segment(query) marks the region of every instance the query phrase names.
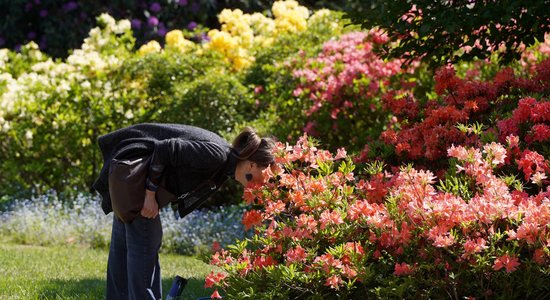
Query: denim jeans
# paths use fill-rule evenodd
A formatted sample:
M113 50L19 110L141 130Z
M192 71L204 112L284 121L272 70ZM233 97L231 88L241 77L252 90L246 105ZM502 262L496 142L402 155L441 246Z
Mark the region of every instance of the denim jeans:
M160 269L158 255L162 239L162 228L160 215L153 219L149 219L139 215L131 224L123 224L115 215L113 221L112 234L109 255L107 273L107 286L106 299L120 300L131 299L161 299L162 293Z

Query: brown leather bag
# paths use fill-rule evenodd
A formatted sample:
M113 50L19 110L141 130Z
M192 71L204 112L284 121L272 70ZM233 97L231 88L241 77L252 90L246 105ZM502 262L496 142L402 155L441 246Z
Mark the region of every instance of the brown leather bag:
M116 216L124 223L131 223L140 213L144 203L145 195L145 188L151 156L132 159L112 159L109 169L109 191L113 210ZM172 202L177 201L177 197L165 189L162 182L156 193L156 198L159 205L159 209Z

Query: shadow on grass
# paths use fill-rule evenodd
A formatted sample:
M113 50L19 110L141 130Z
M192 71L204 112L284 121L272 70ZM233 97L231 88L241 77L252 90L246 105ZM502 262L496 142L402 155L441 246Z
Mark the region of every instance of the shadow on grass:
M105 280L95 279L80 279L78 280L51 280L41 284L40 290L38 292L38 299L105 299L105 290L106 284ZM194 300L203 297L210 296L211 292L203 288L204 282L204 278L189 278L186 286L183 291L182 296L178 299L185 300ZM164 299L170 290L173 281L172 277L162 279L163 299Z

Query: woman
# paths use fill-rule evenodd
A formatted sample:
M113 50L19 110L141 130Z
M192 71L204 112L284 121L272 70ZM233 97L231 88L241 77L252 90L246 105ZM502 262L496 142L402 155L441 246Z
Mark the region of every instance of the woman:
M106 214L112 211L108 182L109 165L112 159L133 158L152 155L144 191L143 206L140 214L130 223L124 223L114 215L107 274L107 299L161 299L161 279L158 258L158 252L161 246L162 230L156 194L160 185L174 195L189 195L176 203L181 218L197 207L228 178L233 178L244 186L250 183L263 181L262 171L274 162L273 150L274 142L268 138L260 138L252 129L247 128L235 138L232 146L223 139L210 131L191 126L171 124L140 124L115 131L99 138L98 142L104 158L104 165L100 175L92 187L102 195L102 208ZM205 182L211 183L204 188Z

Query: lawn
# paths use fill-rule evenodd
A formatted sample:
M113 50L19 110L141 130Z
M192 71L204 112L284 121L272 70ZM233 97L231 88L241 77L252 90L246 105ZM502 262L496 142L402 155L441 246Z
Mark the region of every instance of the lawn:
M107 257L107 250L96 250L74 246L64 247L48 247L21 245L9 243L0 243L0 299L103 299L105 290L105 277ZM160 254L163 280L163 298L167 294L175 274L190 279L181 299L194 299L210 295L212 291L203 289L204 278L211 271L212 267L197 259L190 257L166 254Z

